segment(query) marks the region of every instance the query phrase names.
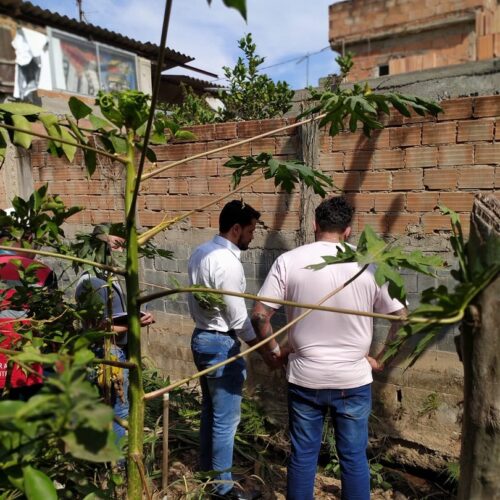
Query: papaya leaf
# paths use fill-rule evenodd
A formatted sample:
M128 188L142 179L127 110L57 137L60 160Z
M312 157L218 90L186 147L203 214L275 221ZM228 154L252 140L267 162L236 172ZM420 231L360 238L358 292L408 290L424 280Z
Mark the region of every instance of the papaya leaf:
M92 108L91 108L75 96L71 96L68 102L69 107L74 117L77 121L88 116L92 112Z
M58 118L56 115L49 113L41 113L38 118L41 121L47 131L47 128L52 126L58 123Z
M89 177L92 177L96 169L97 163L97 156L95 151L85 149L83 153L84 155L84 161L87 171Z
M37 115L45 110L40 107L29 103L19 102L14 103L0 103L0 111L4 111L13 115L28 116Z
M61 143L61 146L69 162L72 162L75 156L77 150L76 146L78 143L72 134L64 127L60 127L61 138L74 144Z
M8 133L6 129L2 128L0 128L0 162L5 158L7 146L10 142Z
M31 145L33 136L29 133L24 132L20 131L14 131L13 139L13 143L18 146L28 149ZM12 121L15 127L30 132L32 131L31 123L26 119L24 115L12 115Z
M28 500L57 500L57 493L54 484L48 476L41 471L29 466L23 467L24 487L25 493Z
M93 114L89 114L88 118L94 130L107 130L115 127L108 121L104 119Z
M239 11L242 16L245 20L246 22L247 18L246 5L246 0L223 0L224 4L228 7L233 8ZM207 0L208 4L211 5L212 0Z

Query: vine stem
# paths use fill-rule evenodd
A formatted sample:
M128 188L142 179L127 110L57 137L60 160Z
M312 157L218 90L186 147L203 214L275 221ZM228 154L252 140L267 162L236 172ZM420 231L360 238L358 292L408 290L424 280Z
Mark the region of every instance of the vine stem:
M10 130L20 132L33 136L49 140L53 142L61 143L94 152L99 155L107 157L115 161L125 164L127 160L122 157L97 148L94 148L78 142L75 143L61 138L54 138L48 135L39 133L34 131L20 128L2 123L0 123L0 128L4 128Z
M84 259L69 255L61 254L54 252L44 251L36 249L28 249L9 246L4 245L0 245L0 250L9 250L18 253L34 254L51 257L59 259L67 260L84 264L100 269L106 270L111 272L115 274L123 275L127 274L125 270L117 267L109 266L92 261Z
M143 245L157 234L176 223L180 222L182 220L187 218L197 212L200 212L213 205L218 203L223 200L240 191L249 187L258 181L264 178L264 174L244 184L224 195L197 208L169 220L162 222L149 230L141 234L138 239L138 243L141 247Z
M291 321L286 325L270 336L264 339L248 349L222 362L216 364L208 368L198 372L191 376L176 382L166 387L151 392L144 395L145 400L153 399L161 396L176 388L211 372L221 367L231 363L245 356L258 349L272 340L276 338L286 331L292 326L313 312L313 309L308 309ZM341 291L361 275L369 266L365 264L359 271L344 283L322 298L317 304L320 305ZM261 296L260 300L264 300Z
M151 171L141 176L141 181L145 181L158 174L193 160L198 159L211 154L234 148L241 145L249 143L258 139L274 135L279 132L289 130L314 121L321 119L327 115L324 113L305 120L298 121L292 124L287 125L261 134L213 149L205 152L199 153L164 166Z

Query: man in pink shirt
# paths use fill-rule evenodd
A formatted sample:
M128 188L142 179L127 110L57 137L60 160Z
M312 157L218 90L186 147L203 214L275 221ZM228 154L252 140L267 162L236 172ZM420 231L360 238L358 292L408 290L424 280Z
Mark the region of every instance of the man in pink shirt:
M290 431L292 451L288 468L287 495L288 500L313 500L315 475L325 416L330 409L335 432L336 444L341 469L342 499L370 500L370 480L366 449L368 441L368 419L371 409L371 392L372 370L381 370L382 366L376 359L368 356L373 334L373 318L320 311L314 311L289 329L289 353L287 368ZM335 255L350 235L353 210L344 197L333 197L322 202L315 211L315 242L282 254L273 264L258 296L304 303L321 303L325 297L359 272L361 268L356 262L331 265L316 271L307 269L307 265L322 263L325 255ZM401 315L406 311L401 303L390 298L386 287L377 286L374 276L375 268L371 266L346 287L322 304L326 306L372 312ZM265 301L256 303L252 315L252 322L258 338L266 338L272 333L271 318L280 305ZM295 307L286 307L288 322L305 311ZM398 327L394 323L389 334L394 335ZM285 359L287 354L283 351L280 356Z

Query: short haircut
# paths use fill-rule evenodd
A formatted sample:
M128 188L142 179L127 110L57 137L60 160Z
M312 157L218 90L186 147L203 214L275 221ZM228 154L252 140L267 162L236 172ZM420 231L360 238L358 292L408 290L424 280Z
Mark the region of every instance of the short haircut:
M352 207L344 196L337 196L325 200L316 208L315 213L316 224L320 231L327 232L340 232L345 230L351 223L354 211L353 207Z
M220 212L219 221L219 229L220 233L227 233L234 224L239 224L243 227L250 225L254 219L259 219L261 214L249 205L239 200L234 200L227 203Z

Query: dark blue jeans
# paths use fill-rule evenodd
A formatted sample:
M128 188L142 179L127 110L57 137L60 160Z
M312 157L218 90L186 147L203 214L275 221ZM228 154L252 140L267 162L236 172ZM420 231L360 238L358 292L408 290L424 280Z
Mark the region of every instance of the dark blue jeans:
M289 423L291 439L291 456L288 467L287 488L287 500L312 500L314 496L314 485L318 456L320 449L324 421L326 414L330 410L335 433L336 445L341 471L342 500L370 500L370 477L366 451L368 440L368 419L371 409L371 384L351 389L309 389L290 383L288 387L289 409Z
M233 457L234 437L240 420L242 389L246 374L245 361L241 358L234 362L216 370L200 378L202 393L202 407L200 429L200 467L202 471L209 471L213 470L219 473L213 478L217 481L215 489L217 494L223 495L233 488L233 484L231 472ZM195 329L192 337L191 346L195 364L200 371L240 353L240 343L237 337Z

